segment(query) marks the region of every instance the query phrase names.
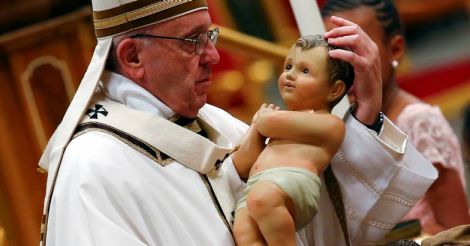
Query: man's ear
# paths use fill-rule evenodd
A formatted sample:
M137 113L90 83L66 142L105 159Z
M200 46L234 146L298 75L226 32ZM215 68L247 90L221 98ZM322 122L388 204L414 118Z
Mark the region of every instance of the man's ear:
M336 80L332 86L331 87L329 93L327 97L327 101L330 102L334 102L344 94L346 90L346 86L344 82L341 80Z
M116 53L118 62L119 63L119 67L123 75L132 79L138 80L142 78L144 74L144 67L139 55L140 49L141 46L135 40L130 38L126 38L119 43L116 49Z

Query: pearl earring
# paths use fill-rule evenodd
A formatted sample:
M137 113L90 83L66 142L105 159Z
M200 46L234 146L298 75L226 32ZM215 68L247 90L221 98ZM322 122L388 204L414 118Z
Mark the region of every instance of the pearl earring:
M399 62L397 60L393 60L392 63L392 67L395 69L399 66Z

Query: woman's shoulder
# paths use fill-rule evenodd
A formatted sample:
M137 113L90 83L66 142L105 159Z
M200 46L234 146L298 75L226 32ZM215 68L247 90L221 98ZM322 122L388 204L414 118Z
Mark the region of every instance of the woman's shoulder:
M462 169L462 163L460 155L460 148L458 140L451 126L442 113L439 107L430 105L425 103L415 103L407 106L402 112L397 119L397 126L407 134L410 140L417 149L420 152L428 159L434 163L441 163L447 166L453 166Z
M417 102L408 105L401 111L397 118L397 125L407 125L417 123L421 124L438 125L444 124L448 125L448 123L439 107L431 105L426 103L421 102Z

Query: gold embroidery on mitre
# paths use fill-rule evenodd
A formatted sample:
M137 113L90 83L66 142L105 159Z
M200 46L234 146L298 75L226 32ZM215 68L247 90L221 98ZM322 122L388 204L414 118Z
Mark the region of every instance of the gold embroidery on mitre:
M135 20L151 15L155 14L160 12L177 6L194 0L163 0L158 2L135 10L122 14L112 17L104 19L94 20L94 25L95 29L103 29L113 27Z
M125 14L121 14L121 15L116 16L100 20L94 20L94 28L97 29L103 29L120 25L125 23L129 21L126 18Z

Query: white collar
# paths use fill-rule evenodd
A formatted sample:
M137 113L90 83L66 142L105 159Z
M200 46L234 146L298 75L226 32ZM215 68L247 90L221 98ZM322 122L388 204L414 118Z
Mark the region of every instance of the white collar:
M106 94L111 100L117 101L131 108L153 113L161 117L168 119L174 116L175 114L170 108L149 92L131 80L119 74L105 70L104 70L100 80L103 83Z

